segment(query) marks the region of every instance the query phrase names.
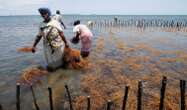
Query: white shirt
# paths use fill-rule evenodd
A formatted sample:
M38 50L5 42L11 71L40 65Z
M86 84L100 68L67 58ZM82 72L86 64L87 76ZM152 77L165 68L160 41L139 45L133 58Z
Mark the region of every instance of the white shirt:
M74 34L75 33L79 32L77 33L80 33L80 37L87 36L91 36L89 37L93 36L91 31L90 30L86 25L80 24L78 25L76 25L73 29Z
M51 18L58 21L61 23L62 19L62 16L58 14L55 15Z

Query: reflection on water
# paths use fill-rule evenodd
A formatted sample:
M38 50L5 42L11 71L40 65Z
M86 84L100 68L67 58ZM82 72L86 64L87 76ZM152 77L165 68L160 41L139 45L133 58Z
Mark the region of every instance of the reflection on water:
M114 103L116 108L120 108L123 95L123 89L126 85L130 86L129 98L127 104L127 108L130 110L134 110L136 107L136 102L137 84L138 80L144 80L144 95L143 104L145 110L155 110L159 104L159 95L160 81L163 75L168 76L168 88L167 86L165 105L168 110L179 110L179 84L178 79L187 79L187 40L186 33L180 32L149 32L145 31L139 32L127 32L124 30L119 32L114 29L105 29L100 32L94 31L95 37L93 41L93 46L92 51L88 60L89 62L85 68L79 70L69 69L59 69L54 72L50 72L42 77L39 82L34 85L34 89L39 107L44 110L49 110L49 103L47 87L52 87L53 91L53 95L54 105L57 110L64 108L69 108L67 95L64 89L65 84L69 85L73 101L74 107L78 110L82 110L86 108L86 99L87 95L91 96L93 110L101 110L105 108L106 102L110 98ZM5 110L13 110L16 106L15 96L16 82L25 68L30 68L34 65L41 66L45 66L43 57L42 46L40 45L37 53L33 55L29 53L17 53L15 46L10 45L10 46L5 47L6 52L2 53L2 59L0 59L3 63L0 65L1 69L0 86L0 104L2 104ZM21 108L24 110L30 110L34 109L32 95L28 85L21 85ZM30 43L35 38L33 37L37 29L33 30L32 33L24 34L18 27L16 34L20 36L24 36L28 35L28 38L13 36L20 40L18 41L14 39L13 43L20 47ZM72 36L70 28L64 32L68 39ZM28 26L27 30L34 29ZM81 45L75 46L70 45L77 48ZM5 45L5 43L0 43L0 45ZM175 92L172 88L176 88ZM11 36L9 35L5 37ZM9 33L13 35L15 34Z
M77 109L81 110L86 108L85 103L87 95L91 95L93 104L92 106L94 110L101 109L105 106L106 100L111 99L115 101L115 105L117 108L121 106L121 99L123 96L123 89L125 85L130 85L132 93L130 92L131 99L130 97L127 108L134 109L136 104L132 105L130 104L136 101L137 81L140 80L145 80L145 96L150 100L149 102L145 101L145 109L150 110L159 105L159 86L162 75L168 76L172 82L170 83L169 90L173 88L173 87L178 88L177 83L177 79L183 79L187 78L186 67L187 69L187 52L184 48L180 49L181 45L178 46L172 45L176 47L172 50L172 47L163 49L163 51L160 47L171 44L162 43L159 39L152 43L148 42L158 38L152 35L152 39L148 39L144 36L144 40L134 41L133 40L127 41L132 38L122 34L119 37L117 33L110 34L109 32L108 36L101 34L98 38L94 43L96 46L93 47L91 55L89 59L90 63L88 64L86 68L80 70L66 69L60 69L47 75L40 79L41 82L34 86L35 91L38 103L41 108L45 109L49 109L48 93L47 88L48 86L52 87L53 91L53 96L54 104L56 109L64 108L64 109L69 107L68 103L68 99L65 92L64 87L65 83L69 85L74 104ZM21 93L22 105L21 105L23 109L34 108L34 106L32 103L32 96L28 86L22 86ZM168 91L168 98L166 104L167 108L178 110L178 102L173 102L175 98L179 99L179 91L173 92ZM4 93L3 97L8 96L5 94L13 94L12 98L6 100L1 104L5 104L12 105L7 108L15 108L15 88L6 88L8 93ZM173 44L178 42L172 40L168 37L168 40L171 40ZM159 45L159 48L156 48L155 45ZM139 37L138 32L136 37ZM176 96L172 98L171 96Z
M136 41L130 40L132 36L127 36L122 34L119 36L114 32L113 34L109 33L108 36L101 34L98 38L94 43L96 46L93 47L91 55L89 59L89 64L84 68L80 70L66 69L60 69L54 72L52 72L40 79L41 82L34 86L35 91L37 95L38 102L41 108L45 109L49 109L49 105L47 88L48 86L52 87L53 91L53 96L54 104L56 109L65 108L69 108L67 95L64 89L64 85L67 84L69 85L75 108L79 110L85 109L86 96L89 95L92 97L93 106L93 110L100 109L104 108L107 100L111 98L114 102L116 107L119 108L121 105L121 99L123 96L123 89L125 85L129 85L131 89L130 96L129 100L127 104L129 109L136 109L136 104L131 105L136 101L137 83L138 80L143 80L145 83L145 93L146 99L149 99L149 101L145 101L145 109L150 110L158 108L159 104L159 89L160 81L163 75L169 76L169 84L167 93L166 106L168 109L177 110L179 109L177 104L179 103L174 100L179 100L179 89L172 93L172 88L178 88L178 80L187 78L186 67L187 69L187 52L184 48L180 49L181 45L171 45L175 47L172 51L172 47L162 49L161 47L166 45L166 47L171 44L163 43L161 39L156 40L152 43L149 43L158 37L150 34L152 38L146 39L146 33L144 33L143 40ZM27 107L33 108L31 91L30 91L28 86L23 86L21 94L22 98L22 109L28 109ZM6 102L3 102L4 104L12 102L10 107L13 108L15 107L15 102L13 97ZM179 41L175 41L167 37L172 43L176 43ZM132 37L139 37L138 32L137 35ZM11 93L16 91L13 88ZM155 45L159 45L158 49ZM181 32L181 36L183 35ZM187 45L183 45L184 47Z

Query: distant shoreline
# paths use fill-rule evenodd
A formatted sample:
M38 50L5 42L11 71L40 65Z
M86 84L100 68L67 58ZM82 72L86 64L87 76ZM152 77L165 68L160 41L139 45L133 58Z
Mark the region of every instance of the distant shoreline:
M107 15L103 14L104 15L98 14L63 14L63 16L76 16L74 15L81 16L187 16L187 15L116 15L118 14L114 15L116 14L110 14L112 15L106 14ZM14 17L17 16L15 17L21 16L19 17L24 16L41 16L39 15L0 15L0 17Z

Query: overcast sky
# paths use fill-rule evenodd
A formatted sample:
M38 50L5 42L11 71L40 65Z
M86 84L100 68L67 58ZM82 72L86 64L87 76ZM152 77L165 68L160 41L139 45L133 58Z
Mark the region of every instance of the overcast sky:
M0 0L0 15L36 15L38 14L37 9L41 7L49 7L54 13L57 9L61 10L62 13L67 14L106 14L104 15L110 14L131 15L187 15L187 0Z

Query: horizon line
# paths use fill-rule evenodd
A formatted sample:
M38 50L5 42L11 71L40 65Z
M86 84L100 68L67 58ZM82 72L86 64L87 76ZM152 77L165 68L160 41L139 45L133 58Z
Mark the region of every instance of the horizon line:
M187 14L61 14L64 15L75 15L90 16L94 15L99 16L187 16ZM16 15L0 15L0 17L15 16L41 16L38 14L20 14Z

